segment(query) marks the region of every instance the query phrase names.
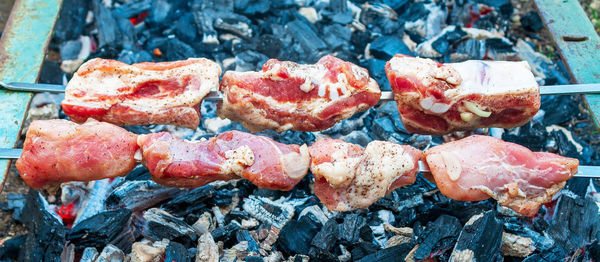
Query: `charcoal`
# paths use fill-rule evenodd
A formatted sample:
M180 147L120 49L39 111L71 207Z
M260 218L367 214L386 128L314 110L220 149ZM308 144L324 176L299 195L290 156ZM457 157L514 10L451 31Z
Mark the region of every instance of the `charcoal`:
M99 254L96 248L92 247L86 247L83 251L82 253L80 262L93 262L98 258Z
M392 134L396 132L392 120L388 117L379 117L381 118L376 118L373 122L371 129L376 138L383 140L388 140Z
M125 257L125 256L124 252L117 247L113 245L110 244L105 247L99 255L95 262L111 262L124 261Z
M184 60L190 57L196 57L196 52L193 47L175 38L167 40L164 46L159 49L163 52L163 56L166 61L171 61Z
M128 256L131 262L159 261L161 260L165 252L167 245L169 244L169 240L165 239L161 241L156 241L151 243L146 241L133 243L131 252Z
M259 245L254 238L253 238L248 230L238 230L236 233L236 240L239 242L245 241L248 243L248 247L246 251L250 252L259 253Z
M158 184L150 180L136 180L134 181L125 181L111 192L108 196L105 202L106 208L110 210L120 208L126 208L135 212L136 211L144 210L173 197L181 191L176 188L169 188Z
M125 3L116 7L113 9L113 13L118 16L124 18L131 18L151 9L153 1L151 0L136 0L132 1L128 1Z
M228 223L232 221L233 220L242 221L240 220L246 219L250 217L250 215L248 212L241 210L233 210L226 214L225 217L225 222Z
M61 60L73 60L78 58L79 53L82 48L82 44L81 41L77 40L70 40L72 41L67 41L62 44L61 43L60 50Z
M336 49L340 47L347 46L351 38L352 33L350 28L342 26L338 24L326 26L323 29L323 33L324 37L323 40L328 44L331 49Z
M573 96L565 95L555 95L553 96L543 96L541 102L541 108L544 112L543 124L547 125L562 124L572 119L573 113L578 111L578 104L573 98Z
M351 39L351 43L355 46L355 50L365 50L367 44L371 42L372 40L372 36L368 33L357 30L352 33Z
M414 257L418 260L429 258L433 254L442 254L453 246L460 232L462 227L459 221L456 217L446 215L442 215L433 222L429 222L426 229L419 237L420 246L415 253Z
M374 40L370 45L369 50L373 56L379 59L385 60L389 60L396 54L414 55L406 45L401 39L395 36L381 36Z
M63 72L60 68L60 63L46 60L44 60L40 74L38 83L53 84L63 84L64 78L63 80L64 74Z
M127 64L139 63L144 62L148 62L152 61L152 55L146 51L143 50L139 51L134 51L123 49L119 54L117 58L117 60Z
M245 259L246 262L262 262L265 260L261 257L257 256L247 256Z
M365 218L356 213L352 213L344 217L344 220L342 224L340 224L338 238L346 244L351 244L357 242L361 238L361 234L364 228L370 229L367 224L367 222Z
M181 9L185 7L188 1L180 0L155 0L157 1L152 1L146 21L153 26L160 27L166 27L170 25L172 20L177 16Z
M164 209L170 213L176 216L184 216L190 213L198 211L203 209L207 207L207 201L216 195L216 191L213 186L207 185L202 187L196 188L190 191L186 194L181 195L169 201L160 207Z
M366 147L368 143L372 141L372 138L369 137L367 133L361 130L359 131L353 131L347 135L340 137L340 139L350 143L361 145L362 147Z
M507 18L511 16L514 10L513 6L510 0L477 0L477 2L485 4L491 7L497 8L503 16L503 17Z
M539 15L536 11L530 11L521 17L520 21L523 28L529 31L535 32L543 28L544 26L542 21Z
M556 126L545 127L548 132L549 130L549 137L553 138L557 145L558 151L557 153L563 156L575 158L581 158L581 153L583 153L584 148L581 142L576 138L574 134L562 127Z
M130 218L132 214L130 210L124 209L120 209L112 211L105 211L87 218L76 225L68 232L67 239L81 247L93 246L99 248L103 247L108 243L114 243L114 242L122 231L123 232L125 227L129 226Z
M198 241L197 248L196 261L219 261L219 249L210 233L205 233L200 236Z
M241 13L245 15L249 15L251 16L259 14L263 14L269 11L270 9L271 1L267 0L249 1L251 0L234 0L234 7L235 11Z
M598 236L600 231L600 218L598 212L598 207L594 201L588 198L574 198L564 195L559 199L551 225L548 231L549 235L557 242L560 247L569 253L573 253L576 249L584 247L585 244L598 240Z
M232 237L233 237L235 231L239 230L241 228L239 224L235 222L231 222L233 223L230 223L225 226L218 227L214 229L211 233L213 239L217 241L227 241Z
M327 45L308 24L300 20L295 20L286 24L285 28L288 33L299 43L306 55L313 56L318 53L318 51L326 49Z
M144 212L143 217L145 221L142 234L151 240L160 241L164 239L172 240L180 242L187 246L194 242L197 238L197 234L195 230L181 219L175 217L162 209L153 208Z
M383 249L376 252L363 257L359 260L359 262L378 261L384 262L391 261L404 261L404 259L413 248L414 244L408 243L398 245L394 246Z
M100 180L94 181L93 180L92 185L91 192L82 205L81 211L78 215L73 224L75 226L79 223L105 210L104 202L106 199L106 197L112 188L111 183L109 178Z
M192 257L190 257L188 252L186 248L182 244L172 241L170 241L165 251L165 257L164 261L175 262L185 262L192 261Z
M520 127L510 129L502 134L502 139L506 141L516 143L525 146L533 151L541 151L545 148L546 144L547 137L547 133L544 127L541 123L537 122L530 122Z
M277 243L277 248L289 256L295 254L308 254L311 243L321 228L321 225L318 219L312 214L308 214L300 217L297 221L293 220L289 222L281 229Z
M283 43L282 42L279 38L272 35L261 35L261 36L255 39L256 50L261 53L266 55L266 56L271 58L275 58L279 57L280 52L283 47Z
M353 248L351 252L352 254L352 258L356 260L359 260L368 255L377 252L380 248L375 244L371 242L365 241L360 241L356 243L353 243Z
M338 222L334 219L329 219L323 226L319 232L315 235L310 244L315 247L321 251L331 250L336 244L336 242L340 233L340 228Z
M244 16L232 13L224 13L219 15L220 17L216 19L213 24L214 28L223 31L230 32L245 39L251 38L254 34L254 30L251 26L251 21Z
M13 260L13 261L18 259L19 251L22 249L27 237L26 235L19 235L6 240L4 242L0 247L0 261L9 260Z
M473 59L473 60L477 60L482 59L484 55L481 48L481 41L474 39L469 39L459 42L456 46L454 52L450 56L453 57L452 62L460 62Z
M14 193L8 193L6 196L7 201L5 202L1 202L0 205L0 209L7 211L12 211L13 213L12 217L17 221L22 222L22 213L25 206L27 202L27 195Z
M251 50L247 50L237 55L235 59L236 63L235 71L259 71L264 63L268 60L268 57L260 53ZM223 130L218 130L221 131Z
M329 0L329 12L325 10L324 14L335 23L343 24L347 24L351 23L353 19L351 10L349 10L347 4L348 0Z
M194 24L194 18L192 14L188 13L183 16L176 22L175 27L175 35L180 39L188 44L193 43L197 36L197 30Z
M533 244L533 239L509 233L502 233L501 243L502 242L500 249L501 253L505 256L518 257L526 257L533 253L536 249Z
M120 34L120 42L123 47L124 48L130 50L137 48L136 43L137 42L135 30L133 25L128 19L116 16L114 16L114 18L117 24Z
M52 37L53 42L60 43L70 40L76 39L82 34L85 27L85 21L89 8L89 0L64 0L60 13L59 18L56 23Z
M27 202L23 210L22 217L28 231L24 247L21 251L19 260L30 261L60 261L60 256L63 250L65 243L66 230L60 219L53 209L49 205L43 196L37 191L33 190L29 190L27 197Z
M385 73L385 66L386 62L385 60L377 59L368 59L367 62L366 68L370 74L371 77L376 80L379 85L380 89L383 91L391 91L391 87L388 79ZM396 111L397 113L397 109L396 107Z
M493 211L489 211L473 216L466 224L460 233L450 259L458 261L484 261L490 258L496 257L499 253L502 240L502 232L503 228L501 223L496 218Z
M91 0L91 5L94 15L95 20L95 24L98 30L98 36L99 46L103 46L107 44L113 44L120 43L123 36L119 28L119 25L115 18L107 7L99 0Z
M244 198L243 207L244 211L248 212L254 217L261 221L272 225L278 228L282 228L294 215L294 210L293 206L288 203L279 203L271 200L267 198L257 197L252 195L245 199Z

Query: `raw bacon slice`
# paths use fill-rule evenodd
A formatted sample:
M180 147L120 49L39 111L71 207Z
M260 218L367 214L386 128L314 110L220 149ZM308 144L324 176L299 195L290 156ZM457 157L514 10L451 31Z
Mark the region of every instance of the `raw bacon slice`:
M136 153L139 148L137 144L136 135L116 126L91 119L81 125L65 120L54 119L56 120L40 120L32 122L27 132L22 155L16 162L16 166L22 178L31 188L39 189L48 185L71 181L89 181L115 177L127 174L136 166Z
M336 139L325 138L317 141L309 148L311 159L311 171L315 177L314 191L317 196L328 209L336 211L348 211L356 209L366 208L395 189L412 183L415 181L418 170L418 161L421 155L421 151L410 146L402 145L381 141L374 141L369 143L366 148Z
M237 131L229 131L205 141L187 141L175 138L169 133L165 132L139 136L138 143L142 149L143 163L149 170L156 182L167 186L192 188L201 186L214 181L244 178L261 188L277 190L290 190L305 176L308 170L310 161L307 146L289 145L279 143L269 138Z
M152 63L141 63L129 65L118 61L101 59L96 58L83 64L68 83L62 105L63 110L73 121L81 123L90 118L119 125L169 124L196 129L199 123L199 106L202 100L212 89L216 90L221 72L219 65L209 60L202 58L191 58L183 61Z
M491 197L497 200L500 205L508 207L525 216L532 216L536 214L541 205L551 200L552 196L565 186L567 180L575 174L579 163L577 159L569 158L546 152L533 152L522 146L495 138L486 136L475 135L466 138L431 148L424 152L424 158L428 165L441 193L455 200L468 201L478 201L487 199Z
M473 60L460 63L441 64L429 59L418 58L402 55L396 55L386 65L386 73L391 85L403 123L408 131L423 134L446 134L453 131L472 130L483 127L495 127L510 128L525 124L536 114L540 107L539 87L533 75L527 62L489 61L479 61Z
M315 131L324 130L334 125L337 121L348 118L359 111L363 111L378 103L381 93L375 80L370 78L367 70L329 55L321 58L316 64L308 65L273 59L266 62L261 72L239 72L227 71L224 75L219 89L224 93L224 99L219 105L218 113L220 117L242 123L244 127L253 132L269 129L281 132L291 129L301 131Z

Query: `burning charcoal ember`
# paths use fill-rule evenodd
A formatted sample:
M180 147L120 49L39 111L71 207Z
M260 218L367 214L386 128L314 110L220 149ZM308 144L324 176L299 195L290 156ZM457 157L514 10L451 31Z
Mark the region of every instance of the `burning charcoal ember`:
M273 201L267 198L257 197L252 195L243 200L243 209L254 217L261 221L272 225L278 228L282 228L294 215L294 207L287 201L283 198L277 201Z
M219 255L219 250L212 236L208 233L203 233L199 238L197 247L196 262L214 262L219 261L220 253Z
M429 222L426 229L418 237L419 247L413 257L418 260L440 256L453 247L462 227L458 219L454 217L446 215L442 215L433 222Z
M98 258L99 254L96 248L94 247L86 247L83 251L82 253L80 262L94 262Z
M22 216L21 216L24 208L27 202L27 195L21 194L12 193L8 193L6 196L7 201L5 202L0 202L0 209L4 210L5 211L12 211L13 213L12 217L17 221L23 222L22 221Z
M455 261L484 261L498 256L502 240L502 225L495 217L493 211L488 211L483 213L473 216L465 225L460 233L453 251L450 260Z
M144 220L142 235L152 240L159 241L166 239L183 243L187 246L194 242L197 238L197 233L192 226L188 225L185 221L176 217L161 209L157 208L153 208L144 212L143 216Z
M95 261L96 262L111 262L124 261L125 257L125 255L122 250L115 246L110 244L108 244L102 251L98 256Z
M108 196L105 202L106 208L110 210L121 208L126 208L134 212L144 210L164 201L171 198L181 192L179 188L168 188L158 184L150 180L137 180L133 181L125 181L111 192Z
M211 185L207 185L205 186L196 188L192 190L187 193L174 198L161 206L165 210L176 216L183 216L193 212L207 208L207 202L216 195L216 189Z
M598 231L600 227L600 219L597 204L592 200L588 198L573 198L564 194L559 200L548 232L560 247L570 254L580 248L583 248L587 243L591 243L598 240ZM572 214L577 214L576 219Z
M26 239L26 235L19 235L21 236L16 236L6 240L0 245L0 261L16 261L18 258L19 252L23 247L25 243Z
M507 256L520 257L527 257L536 250L531 239L513 234L503 232L502 235L502 243L500 251L501 251L503 255Z
M143 262L162 261L162 258L169 243L169 240L165 239L164 240L151 243L145 241L133 243L131 252L128 256L131 262Z
M165 257L164 261L175 262L187 262L192 260L193 256L190 256L187 249L182 244L175 242L171 241L167 246L165 252Z
M221 241L225 242L227 241L234 236L235 232L241 228L241 226L236 222L234 221L224 226L217 227L211 232L209 233L212 235L211 239L213 239L217 241Z
M290 256L294 254L308 254L311 242L322 226L318 218L310 213L301 217L297 220L292 220L289 222L282 228L277 241L277 247L285 254Z
M391 261L409 261L405 259L411 250L413 249L414 245L409 243L402 244L386 248L373 253L366 256L357 261L361 262L376 261L380 261L384 262Z
M395 36L381 36L372 42L369 48L370 53L374 56L379 59L385 60L389 60L393 56L396 54L414 55L413 54L403 41L399 38Z
M122 237L121 233L126 231L126 227L130 226L131 211L126 209L120 209L118 210L101 212L86 219L81 221L70 230L67 235L67 239L71 242L76 244L80 248L90 246L100 248L109 243L112 244L116 244L121 236Z
M20 259L26 261L59 261L65 242L66 230L59 217L49 205L45 199L38 191L30 190L27 196L27 201L23 211L22 216L24 223L28 229L28 232L24 247L21 250Z

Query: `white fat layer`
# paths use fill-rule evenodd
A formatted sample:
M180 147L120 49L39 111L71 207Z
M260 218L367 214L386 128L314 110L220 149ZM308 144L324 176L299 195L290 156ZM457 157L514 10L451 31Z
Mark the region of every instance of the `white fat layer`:
M196 61L187 65L165 70L149 70L130 65L124 65L108 71L96 70L84 75L76 74L69 82L65 91L65 100L62 102L68 104L108 109L115 104L119 104L141 112L160 113L171 107L193 106L201 102L202 98L213 89L218 87L221 70L217 63L201 58L191 58ZM201 86L189 88L181 94L171 97L162 97L159 102L154 98L141 98L120 100L112 99L97 99L103 96L115 96L131 92L130 88L142 83L160 80L177 79L183 76L197 76L196 82ZM80 98L72 95L82 90L86 95ZM87 63L94 63L93 59Z
M233 150L229 150L225 152L225 160L220 169L226 174L234 174L240 177L245 167L250 166L254 164L254 154L252 150L246 145L245 145Z
M281 155L281 161L284 168L287 176L293 179L301 179L305 175L306 175L310 164L310 160L309 151L307 145L303 144L299 149L299 153L293 152Z
M335 145L336 148L330 157L334 160L331 162L325 162L312 167L313 172L319 174L326 179L332 188L346 188L354 178L357 166L361 162L362 158L361 156L353 158L347 156L348 148L351 144L341 143Z

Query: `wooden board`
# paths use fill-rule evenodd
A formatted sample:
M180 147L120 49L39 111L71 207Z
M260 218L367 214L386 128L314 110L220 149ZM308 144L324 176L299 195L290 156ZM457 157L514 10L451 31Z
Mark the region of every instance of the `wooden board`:
M600 39L589 19L577 0L533 0L547 28L549 29L568 70L574 82L579 83L600 83ZM585 95L585 99L592 114L596 127L600 126L600 95Z
M46 49L62 4L62 0L16 0L0 40L0 80L7 82L28 82L32 83L37 80ZM15 92L0 90L0 148L13 148L18 139L20 130L28 108L33 93L23 92ZM6 160L0 160L0 193L3 187L10 162Z

